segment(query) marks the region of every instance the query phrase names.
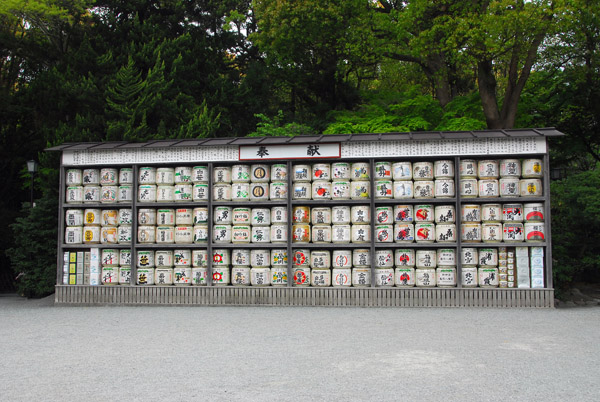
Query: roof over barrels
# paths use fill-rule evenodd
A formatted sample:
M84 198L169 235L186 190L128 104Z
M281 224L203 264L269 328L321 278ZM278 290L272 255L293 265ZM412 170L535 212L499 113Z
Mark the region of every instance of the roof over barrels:
M564 134L554 128L530 128L526 129L511 129L464 131L401 132L393 133L336 134L320 135L301 135L289 137L285 136L277 137L247 137L180 139L167 139L136 143L123 141L115 142L89 142L67 143L45 149L48 151L70 151L85 150L143 148L182 147L205 146L246 145L261 145L341 142L419 140L452 139L489 138L546 137L564 136Z

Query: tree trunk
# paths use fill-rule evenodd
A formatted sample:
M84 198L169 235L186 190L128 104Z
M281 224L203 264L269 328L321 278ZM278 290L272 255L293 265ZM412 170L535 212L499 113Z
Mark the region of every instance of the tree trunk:
M477 79L484 115L489 129L495 129L504 128L501 120L496 97L496 81L491 60L482 60L477 62L478 72Z

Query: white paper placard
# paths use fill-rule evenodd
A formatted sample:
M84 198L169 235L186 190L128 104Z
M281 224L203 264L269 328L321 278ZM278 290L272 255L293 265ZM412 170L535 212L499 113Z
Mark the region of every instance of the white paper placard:
M341 153L340 143L320 143L318 144L296 144L274 145L255 145L249 146L241 145L239 151L239 160L276 160L299 159L339 158Z

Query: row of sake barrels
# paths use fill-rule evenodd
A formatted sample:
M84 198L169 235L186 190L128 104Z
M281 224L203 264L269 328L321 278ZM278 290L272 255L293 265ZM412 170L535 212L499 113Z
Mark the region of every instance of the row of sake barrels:
M67 186L96 186L94 185L108 186L133 184L133 168L115 168L109 167L100 169L93 168L79 169L67 169L65 180Z
M85 225L90 226L110 226L131 225L133 220L132 212L132 208L123 208L118 210L112 209L67 209L65 213L65 222L67 227L72 226L81 226Z
M461 238L462 242L467 243L488 242L492 243L497 242L541 242L545 241L545 226L544 222L535 221L533 222L506 222L502 223L498 222L484 222L486 223L473 222L461 223Z
M292 210L292 223L334 224L347 224L351 223L355 225L365 224L369 224L373 221L377 224L389 224L405 222L424 222L447 223L454 223L456 214L454 205L439 205L435 206L431 204L401 204L403 205L385 206L376 206L372 215L370 205L322 207L294 206Z
M274 224L269 226L233 225L213 225L212 230L212 242L216 244L233 243L286 243L288 240L288 224ZM199 224L195 225L157 226L147 226L149 225L138 226L137 239L139 244L167 244L171 243L180 244L207 243L209 238L209 226L205 224Z
M543 203L511 203L509 204L463 204L461 207L461 214L462 222L540 222L544 221L545 212Z
M105 185L101 186L95 185L87 185L85 186L67 186L65 202L69 204L88 203L88 204L95 203L132 203L132 185Z
M509 177L498 179L479 179L465 178L460 180L460 194L462 198L486 198L509 197L541 197L543 193L542 179L530 178L522 179Z
M226 225L235 224L243 224L257 226L268 226L272 224L283 224L288 223L287 207L257 208L218 206L213 208L213 215L212 219L215 224L222 224ZM208 219L209 211L207 207L197 207L195 208L181 208L173 209L167 208L163 209L145 208L139 209L138 214L138 223L141 225L159 225L164 226L185 225L208 224Z
M316 269L343 268L367 268L373 266L378 269L381 268L406 267L429 268L456 266L456 250L448 248L444 249L376 249L373 260L371 260L371 251L367 249L341 250L335 250L331 252L328 250L318 250L296 249L293 252L293 266L304 266Z
M460 178L496 179L500 177L505 178L509 177L514 178L543 178L543 161L540 159L522 159L482 160L462 159L460 163L459 172Z
M65 229L65 244L69 245L84 244L130 244L132 239L132 225L112 226L103 226L91 225L89 226L67 226Z

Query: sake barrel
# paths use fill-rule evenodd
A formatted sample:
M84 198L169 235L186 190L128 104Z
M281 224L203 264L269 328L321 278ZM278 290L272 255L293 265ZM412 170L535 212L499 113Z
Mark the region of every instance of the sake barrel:
M174 260L173 251L171 250L158 250L156 251L155 252L154 259L156 267L172 267L174 264Z
M481 242L482 239L481 234L481 223L463 223L461 226L461 240L468 243Z
M481 208L482 222L500 222L502 219L502 208L500 204L482 204Z
M67 203L82 203L83 201L83 194L84 190L83 186L69 186L68 188L67 186L65 201Z
M154 257L154 251L146 250L142 250L137 252L137 267L140 268L150 268L155 266Z
M357 206L352 206L350 211L351 219L351 223L354 225L358 225L369 224L371 221L371 210L369 205L359 205Z
M461 272L461 282L463 287L468 288L473 288L478 286L478 269L475 267L462 267Z
M415 286L415 272L414 268L404 267L402 268L396 268L395 271L395 279L394 277L395 286L400 287L411 287Z
M457 238L456 231L456 224L435 224L435 238L438 243L447 243L456 242Z
M203 201L208 200L208 192L209 194L208 188L208 184L202 183L195 183L193 187L193 201Z
M435 287L437 283L436 280L436 269L432 268L418 268L415 270L416 282L416 287Z
M83 191L83 202L86 203L96 203L100 202L101 198L101 187L99 186L95 186L87 185L89 186L84 186Z
M268 183L270 180L270 166L263 164L253 164L250 168L250 176L251 182L256 183Z
M286 243L288 239L288 225L286 224L275 224L270 226L270 238L272 243Z
M213 266L212 284L216 286L226 286L230 284L231 280L230 273L230 269L225 266L218 266L214 267Z
M416 249L415 264L417 268L436 268L437 264L437 254L436 250Z
M175 239L175 243L180 244L191 244L194 240L194 230L193 226L189 225L179 225L175 227L175 234L174 232Z
M128 184L133 184L133 169L131 168L121 168L119 171L119 184L127 185Z
M270 262L272 267L281 266L287 267L288 258L287 253L287 249L272 249L270 252Z
M307 243L311 240L310 231L310 224L294 224L292 228L292 237L293 235L292 242L295 243Z
M240 208L233 208L232 211L232 223L235 225L241 224L242 225L247 225L251 223L251 209L246 207L242 207Z
M251 265L250 250L248 249L233 249L231 253L231 263L235 266L244 266L248 267Z
M454 162L451 160L438 160L434 162L434 179L453 179L455 174L454 167Z
M522 222L523 220L524 211L523 204L502 204L502 220L506 222Z
M327 163L317 163L312 166L312 176L311 176L313 181L320 181L322 180L327 181L331 180L331 165Z
M434 209L434 219L435 223L448 223L446 224L454 223L456 214L455 207L454 205L437 205Z
M170 185L172 186L175 182L175 171L173 168L163 167L161 168L157 168L156 173L156 184L159 185Z
M435 188L434 193L435 198L451 198L455 197L455 187L453 179L436 179L434 183Z
M391 162L385 161L378 161L380 162L375 162L375 173L374 171L375 180L392 180L393 178L392 170L392 166Z
M375 264L375 268L392 268L394 265L394 254L393 250L389 249L377 249L375 252L375 258L374 262Z
M231 167L223 166L219 166L221 167L214 167L213 170L213 183L216 184L227 184L231 183L232 179Z
M82 178L82 182L84 186L93 185L99 185L100 183L100 173L99 169L89 168L85 169L83 169L82 173L83 177Z
M138 226L138 230L137 237L138 243L147 244L155 243L156 241L156 230L155 226Z
M252 208L251 213L251 221L252 225L257 226L269 226L271 223L270 219L271 215L270 209L266 208Z
M371 225L352 225L351 230L351 243L367 243L371 241Z
M271 165L271 180L276 181L287 182L287 164L275 164Z
M207 284L208 268L194 267L192 269L192 285L199 286L206 286Z
M302 266L303 267L295 267L293 271L293 275L294 285L297 286L301 286L305 287L310 285L310 281L311 277L310 272L311 272L311 268Z
M543 195L542 184L542 180L538 179L523 179L519 181L520 195L522 197L540 197Z
M478 278L479 286L483 288L491 288L498 287L498 269L491 267L480 267L478 270Z
M115 185L116 186L110 186L106 185L108 186L102 186L100 192L100 202L103 203L116 203L118 200L119 187Z
M329 250L312 250L310 256L310 264L309 264L312 269L331 269L331 256Z
M237 182L232 184L232 201L241 202L245 202L250 200L250 183L243 183Z
M213 185L213 200L216 201L230 201L232 198L232 188L230 184L217 184Z
M237 165L232 165L232 182L235 183L246 183L250 182L250 166L248 165L236 164Z
M540 242L545 241L545 226L543 222L531 222L529 221L524 224L525 236L525 240L528 242Z
M127 244L131 243L132 235L132 227L129 225L125 226L119 226L117 229L117 242L120 244Z
M351 181L351 199L365 200L370 198L370 183L367 181Z
M208 167L206 166L194 166L192 169L192 181L195 183L208 183L209 179L208 171Z
M413 222L414 218L413 209L413 205L394 205L394 219L396 223L405 222Z
M332 239L332 234L331 225L313 225L311 229L312 235L312 243L330 243Z
M412 181L394 181L393 186L394 199L408 199L413 198L414 194L414 185Z
M488 222L482 224L482 242L501 242L503 237L502 232L502 224L497 222Z
M426 243L433 242L435 239L436 230L435 232L435 224L431 223L415 223L415 241L417 242Z
M174 202L189 202L193 200L193 184L179 183L175 185L174 192Z
M157 189L156 185L151 184L153 185L140 185L138 189L138 201L141 202L147 203L148 202L156 202L156 193Z
M192 266L195 267L207 267L208 261L208 254L206 249L196 249L192 250Z
M450 266L452 267L456 266L456 249L437 249L437 267L446 267Z
M233 286L246 286L250 285L250 277L251 267L238 267L234 266L231 270L231 282Z
M156 168L152 167L140 167L139 170L138 180L138 184L143 185L147 185L156 184Z
M312 182L312 200L323 200L331 198L331 182L327 181L319 181L321 180Z
M279 201L287 200L288 194L288 186L286 182L274 182L270 184L269 192L270 196L270 200Z
M303 165L294 165L292 169L292 177L294 182L310 182L312 177L311 172L311 166L309 165L305 165L301 164Z
M84 223L84 211L80 209L68 209L65 213L65 218L66 226L82 226Z
M170 243L174 243L174 227L172 226L157 226L156 229L156 243L164 243L168 244Z
M407 181L412 180L413 176L412 173L413 171L411 162L404 161L398 162L393 163L392 168L392 175L394 181Z
M213 243L231 243L232 237L232 225L213 225Z
M331 273L332 279L332 287L351 287L351 280L352 270L349 268L333 268Z
M114 267L102 266L101 273L101 283L104 285L114 285L118 284L119 277L118 272L119 271L118 267Z
M390 180L377 180L375 183L375 199L389 199L393 198L393 182Z
M188 286L192 285L192 266L178 266L176 265L173 269L173 284L176 286Z
M370 249L354 249L352 252L352 266L355 268L362 268L371 266L371 256Z
M480 198L494 198L499 197L500 193L499 192L499 183L497 179L483 179L478 181L478 193Z
M250 201L267 201L269 198L269 184L262 182L254 182L250 184Z
M190 267L192 262L192 257L191 250L189 249L176 249L174 250L173 251L173 255L174 259L173 264L175 267L179 267L183 266Z
M478 204L463 204L461 208L461 218L462 222L481 222L481 206Z
M100 235L101 228L98 226L84 226L83 229L83 243L86 244L95 244L100 243L101 238Z
M272 286L286 286L288 282L287 267L281 266L275 266L271 268L270 272L271 278L271 282Z
M127 266L121 266L119 269L119 284L122 285L129 285L131 282L131 267Z
M177 208L175 211L175 224L178 225L191 225L194 223L193 220L193 209L189 208Z
M518 197L520 194L519 179L514 177L506 177L500 179L499 183L500 187L500 197Z
M434 211L434 205L430 204L415 205L415 222L421 223L424 222L433 222L435 218Z
M434 198L435 190L435 185L433 181L429 180L422 180L414 182L414 198Z
M504 159L500 161L500 177L504 178L507 177L512 177L519 178L521 175L521 163L519 159Z
M523 223L519 222L515 222L511 223L504 223L502 227L503 233L503 242L520 242L524 241L525 236L524 235L524 227Z
M288 222L288 216L287 207L272 207L271 210L271 220L272 224L287 224Z
M310 208L306 206L294 206L292 212L293 224L299 223L297 224L304 223L310 223L311 219L310 210Z
M228 206L218 206L214 208L213 219L213 223L223 225L228 225L232 224L232 208Z
M252 249L250 259L251 257L251 266L257 268L265 267L269 267L270 263L270 250L266 249Z
M414 242L415 238L414 224L410 223L396 223L394 226L394 241L397 243L410 243Z
M156 221L157 225L164 226L171 226L175 224L175 211L176 210L168 208L170 209L158 209L156 215Z
M207 243L208 241L208 225L204 224L196 224L193 228L193 242L196 243Z
M476 265L478 262L478 249L476 248L462 248L461 251L461 262L463 266L467 266Z
M309 266L310 262L310 250L306 249L296 249L294 250L293 251L293 265L298 267L301 266Z
M251 233L251 242L254 243L270 243L271 239L270 238L270 227L266 226L252 226Z
M70 226L65 228L65 244L81 244L83 241L83 227L81 226Z
M131 202L133 199L133 191L132 186L128 185L121 185L118 187L117 200L119 202Z
M68 186L81 186L83 178L82 171L81 169L67 169L66 172L65 184Z
M461 197L466 198L474 198L478 196L479 187L478 186L478 180L476 179L465 178L461 178L459 186L460 186L460 193Z
M394 241L394 225L375 225L375 242L380 243L390 243Z
M131 250L129 249L120 249L119 252L119 264L122 266L130 266L132 261L131 256Z
M352 285L355 287L369 287L371 284L371 270L368 268L352 268Z
M173 285L173 269L171 268L161 267L163 268L156 268L155 271L154 283L159 286Z
M484 266L498 266L498 248L483 248L479 250L478 256L479 265Z
M315 208L312 208L311 213L311 222L314 224L331 224L331 208L327 207L319 207Z
M331 220L333 224L337 224L344 225L351 223L351 208L348 206L333 206L332 209Z
M332 199L339 200L343 200L350 199L351 195L351 185L349 181L336 180L332 183L331 187L331 191Z
M339 180L343 181L347 181L351 179L351 164L344 162L336 162L331 164L332 174L332 179L335 181Z
M415 267L415 253L414 249L395 249L395 267Z
M332 265L335 268L352 268L352 250L333 250Z
M456 287L456 268L452 267L442 267L436 269L436 278L437 286L443 288Z
M136 283L139 285L154 285L154 268L138 268L137 271L137 276Z
M414 162L413 165L413 179L416 181L421 181L423 180L428 181L433 180L434 176L434 167L432 162Z
M357 163L352 163L351 168L351 178L353 181L370 180L370 166L368 162L355 162Z
M157 186L156 195L156 201L159 202L173 202L174 200L175 187L172 185L159 185Z
M119 264L119 254L118 250L112 249L102 249L101 254L101 265L104 266L118 266Z
M524 215L525 221L530 222L539 222L544 221L544 217L545 213L544 206L542 203L528 203L524 205Z
M522 162L522 178L543 178L543 161L540 159L524 159Z
M394 268L379 268L375 270L375 282L377 287L390 287L394 286Z
M479 160L478 163L478 177L481 179L497 179L499 176L499 164L498 160Z
M390 206L375 207L375 221L377 224L394 225L394 215L393 208Z

